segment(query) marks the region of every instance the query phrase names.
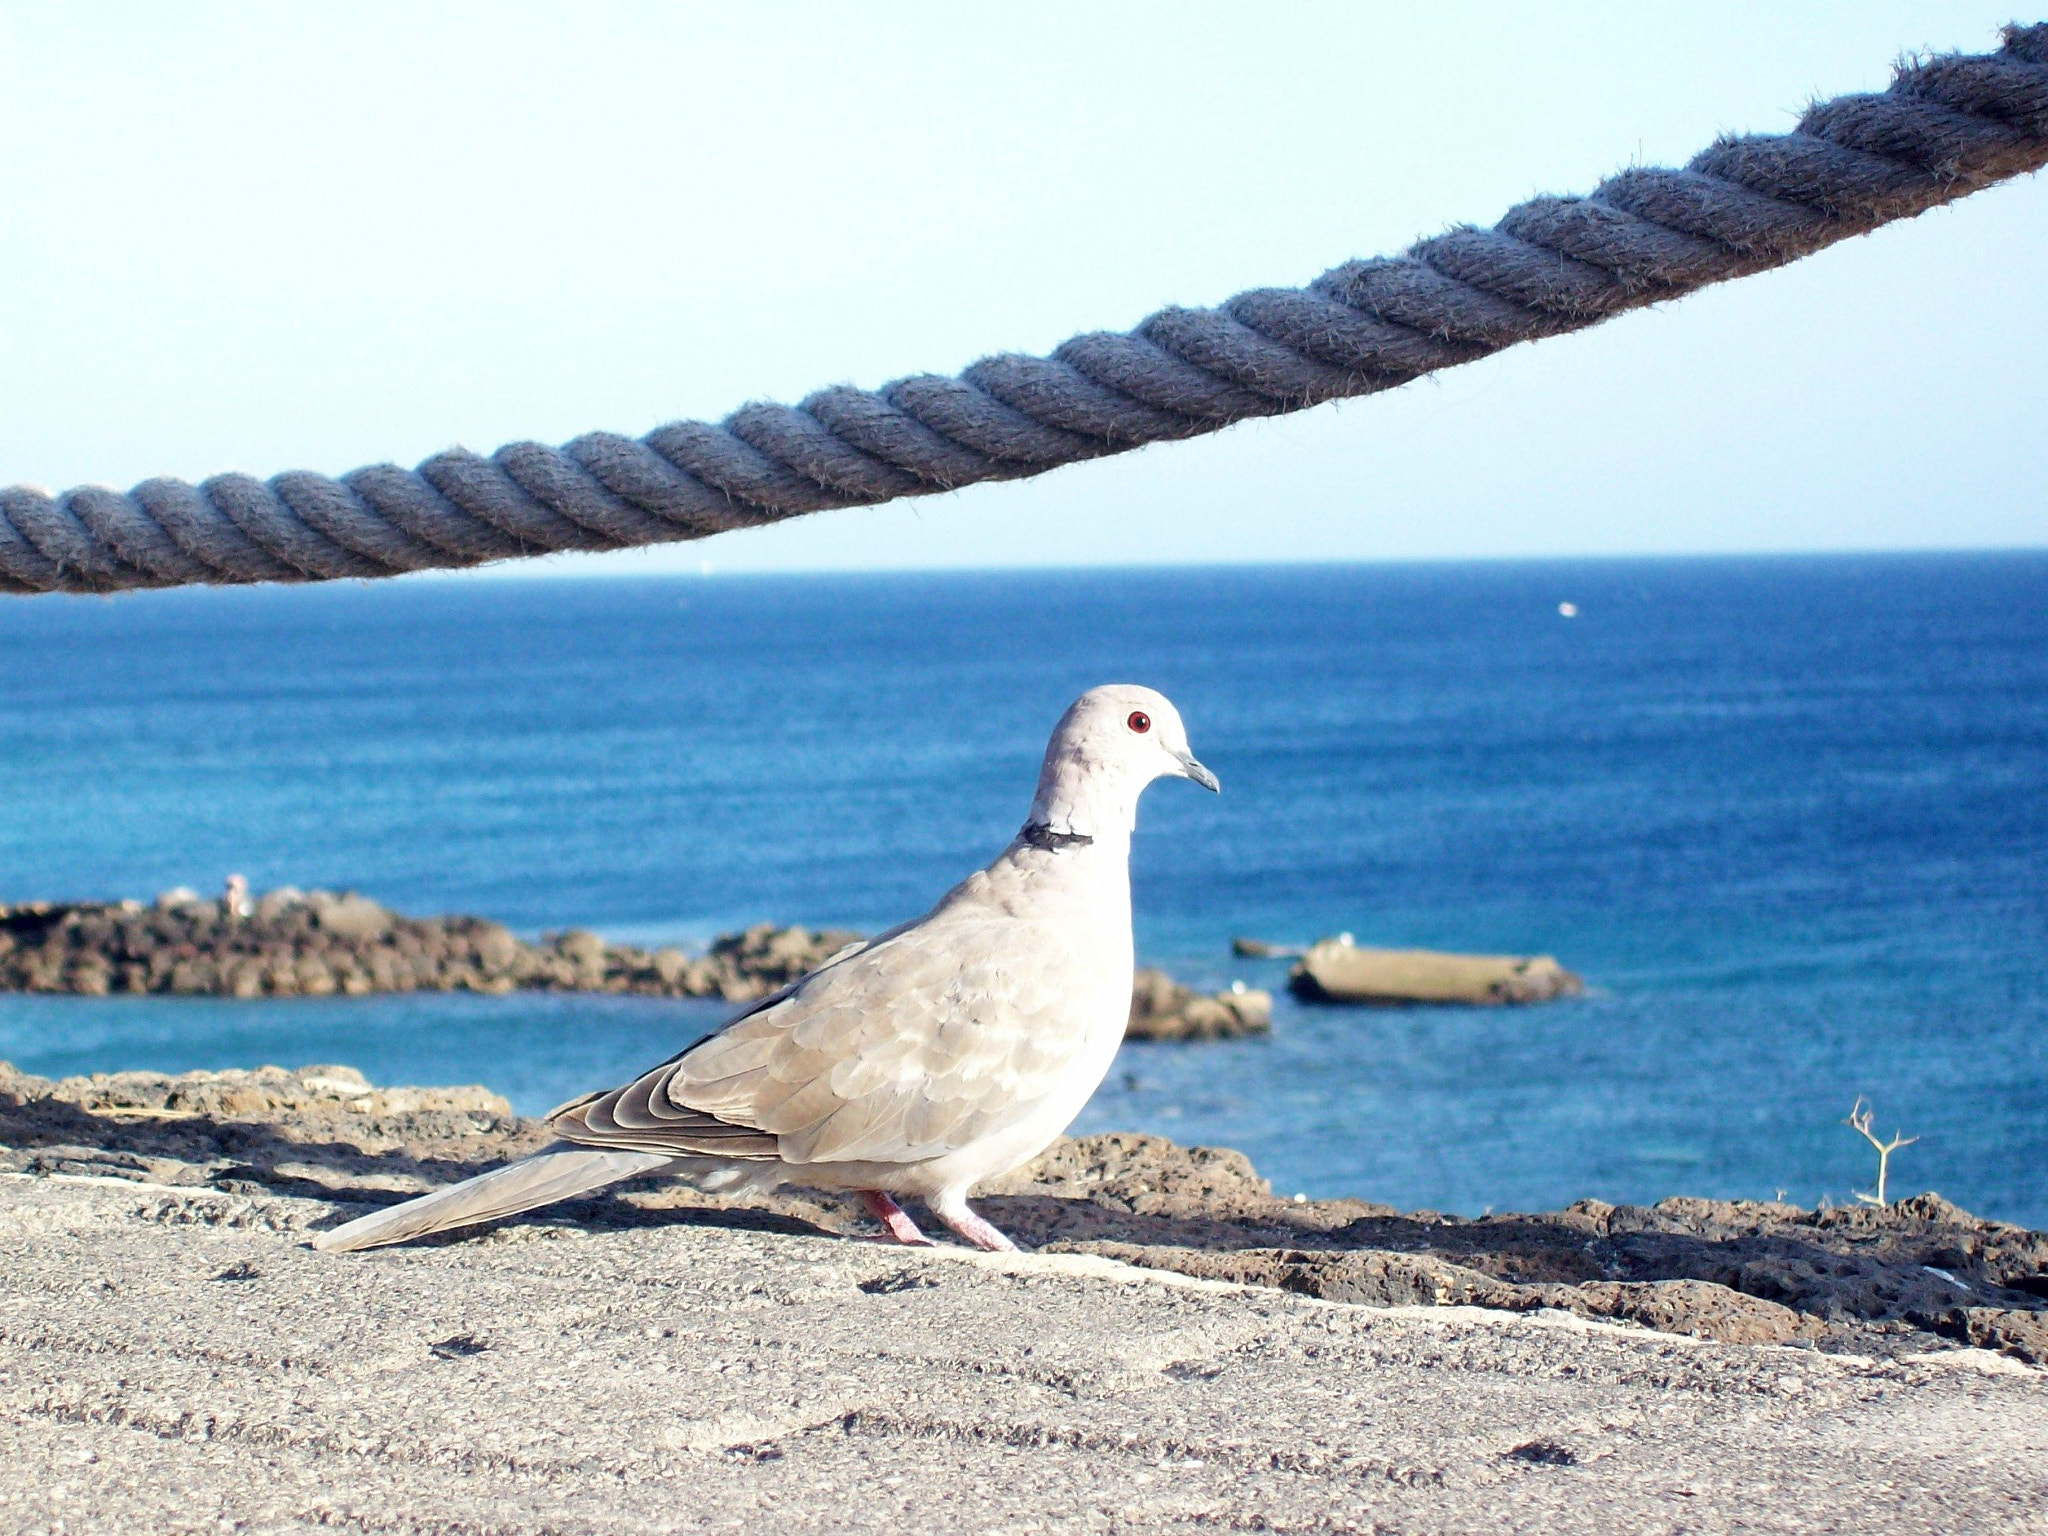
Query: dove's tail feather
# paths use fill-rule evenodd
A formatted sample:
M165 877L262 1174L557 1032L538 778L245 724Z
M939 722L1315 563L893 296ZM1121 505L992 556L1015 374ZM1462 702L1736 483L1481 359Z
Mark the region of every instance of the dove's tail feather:
M585 1149L549 1150L429 1194L375 1212L314 1236L312 1246L323 1251L348 1251L403 1242L429 1234L499 1218L585 1194L624 1179L661 1169L676 1160L659 1154Z

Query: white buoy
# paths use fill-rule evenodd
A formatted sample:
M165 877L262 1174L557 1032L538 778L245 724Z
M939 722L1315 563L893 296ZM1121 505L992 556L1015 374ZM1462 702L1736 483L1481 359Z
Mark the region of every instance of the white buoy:
M1577 604L1567 601L1558 603L1558 613L1562 616L1568 618L1576 617L1579 611Z

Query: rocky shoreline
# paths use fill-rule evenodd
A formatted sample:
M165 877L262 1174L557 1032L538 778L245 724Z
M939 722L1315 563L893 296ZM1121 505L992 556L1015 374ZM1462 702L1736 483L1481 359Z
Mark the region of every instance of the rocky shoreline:
M1476 1307L1514 1313L1557 1311L1729 1343L1798 1345L1872 1355L1973 1345L2048 1367L2048 1234L1979 1218L1928 1192L1887 1205L1808 1210L1782 1203L1673 1198L1648 1208L1582 1200L1562 1210L1465 1218L1347 1199L1309 1201L1277 1195L1242 1154L1124 1132L1066 1139L983 1196L983 1209L1028 1249L1096 1255L1134 1266L1361 1305ZM250 1194L276 1191L337 1202L341 1217L535 1150L552 1139L542 1122L516 1117L505 1100L484 1088L377 1088L347 1066L167 1074L123 1072L49 1082L0 1064L0 1172L85 1175ZM566 1208L585 1226L637 1225L719 1210L829 1233L862 1234L870 1225L853 1199L792 1189L735 1203L655 1180Z
M85 995L154 994L243 998L349 996L422 990L507 994L519 990L569 991L747 1002L794 982L865 936L853 931L763 924L720 936L699 956L671 946L648 949L608 943L594 932L571 929L526 942L502 924L474 916L407 917L358 894L283 887L253 898L236 889L214 900L180 889L143 901L0 904L0 991ZM1162 1040L1211 1039L1265 1032L1270 1026L1270 994L1240 987L1207 996L1151 970L1136 978L1129 1035Z
M487 1228L359 1255L313 1251L312 1232L538 1147L547 1133L481 1088L378 1088L345 1067L41 1080L0 1069L0 1529L31 1531L227 1529L567 1533L756 1528L785 1532L1494 1531L1600 1536L1612 1531L2037 1530L2048 1499L2048 1370L2042 1370L2048 1236L1974 1218L1933 1196L1845 1212L1697 1199L1464 1220L1353 1201L1277 1197L1242 1156L1125 1134L1068 1139L981 1202L1030 1252L1006 1256L880 1244L853 1202L797 1190L725 1202L651 1180Z

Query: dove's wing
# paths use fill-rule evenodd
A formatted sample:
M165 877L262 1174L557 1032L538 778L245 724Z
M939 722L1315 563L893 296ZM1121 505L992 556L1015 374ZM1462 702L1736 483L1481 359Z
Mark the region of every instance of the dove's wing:
M1008 912L955 907L893 934L814 973L624 1088L557 1111L556 1126L576 1143L645 1151L779 1159L794 1163L866 1161L908 1163L942 1156L1018 1121L1061 1085L1097 1033L1087 1026L1104 1007L1121 1017L1114 964L1105 970L1106 982L1075 988L1071 934L1048 930Z

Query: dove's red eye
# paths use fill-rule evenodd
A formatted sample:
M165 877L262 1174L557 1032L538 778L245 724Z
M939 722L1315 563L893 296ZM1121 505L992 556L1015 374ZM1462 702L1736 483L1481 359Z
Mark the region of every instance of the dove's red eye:
M1127 726L1132 732L1142 734L1148 732L1151 726L1150 716L1141 711L1134 711L1127 717Z

